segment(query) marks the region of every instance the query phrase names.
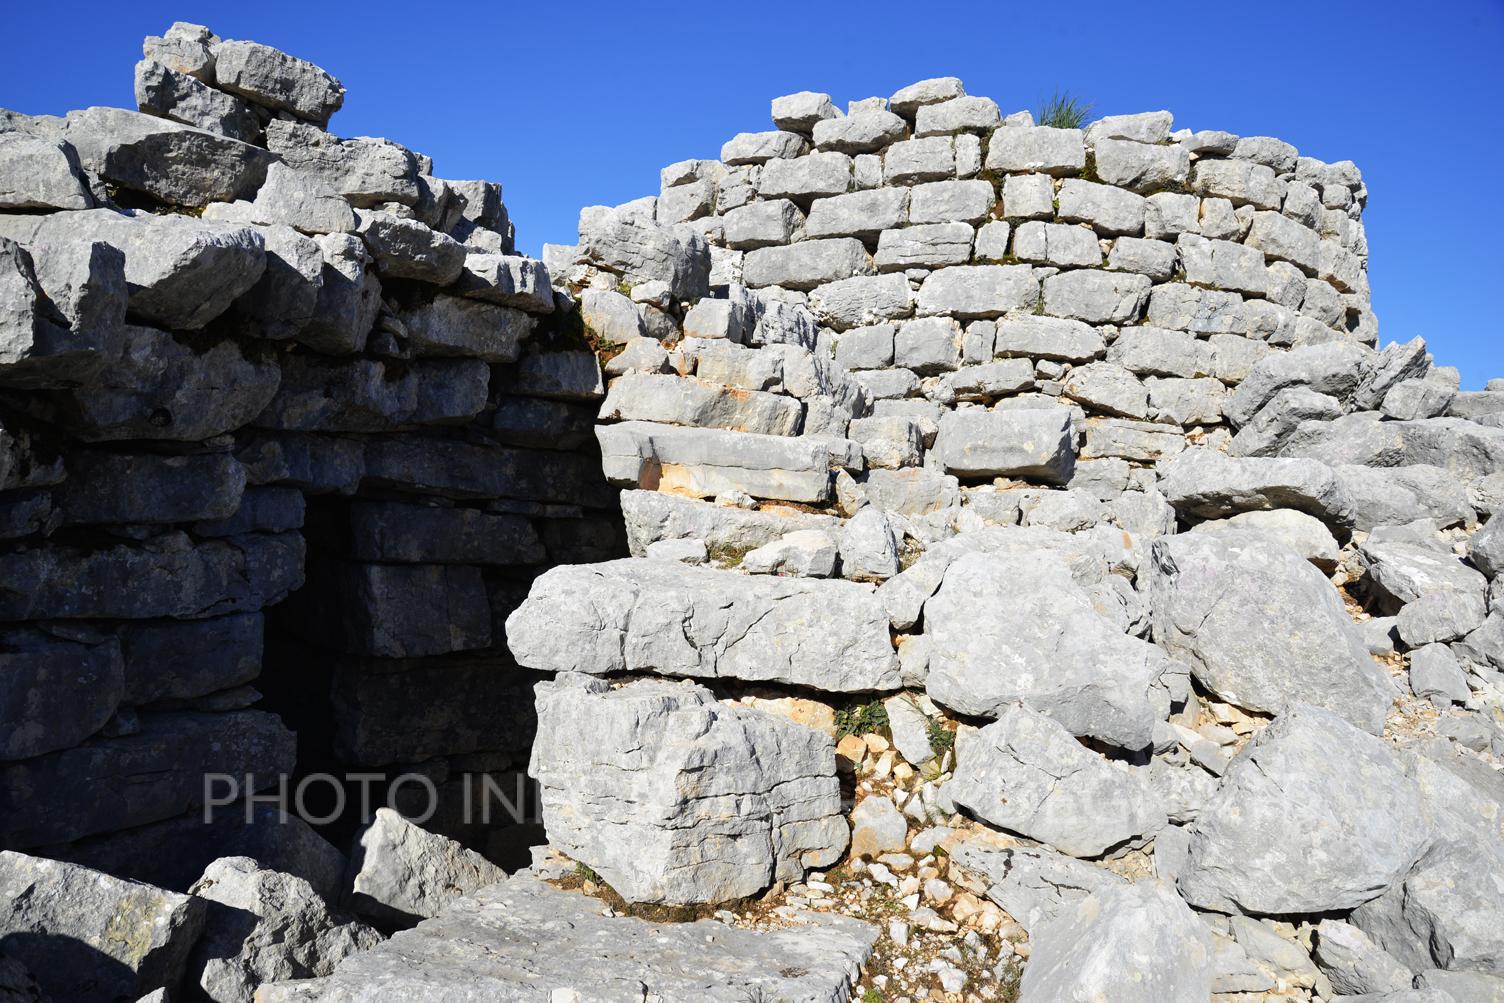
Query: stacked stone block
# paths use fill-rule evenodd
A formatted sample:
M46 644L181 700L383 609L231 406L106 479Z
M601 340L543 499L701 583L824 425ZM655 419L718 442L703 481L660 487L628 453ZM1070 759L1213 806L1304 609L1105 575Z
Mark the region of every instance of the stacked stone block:
M135 74L139 111L95 107L54 119L4 112L0 122L0 263L6 308L0 346L0 802L0 846L52 846L154 824L172 840L177 817L202 800L204 773L227 773L263 787L295 768L293 724L301 726L304 753L332 744L335 766L419 768L454 793L460 774L505 771L506 790L526 759L532 724L525 682L507 673L502 621L543 566L615 556L621 531L588 427L603 391L598 364L541 262L517 255L499 184L438 179L430 159L387 139L344 139L325 130L345 91L323 68L257 43L220 39L201 26L179 24L147 41ZM151 858L136 835L131 863L157 878ZM98 838L76 851L92 859L118 859Z

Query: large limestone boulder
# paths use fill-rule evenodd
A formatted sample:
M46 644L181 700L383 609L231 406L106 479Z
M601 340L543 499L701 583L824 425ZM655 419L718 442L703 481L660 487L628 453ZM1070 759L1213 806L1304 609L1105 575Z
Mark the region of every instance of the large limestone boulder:
M837 1003L848 998L853 975L869 956L878 929L854 919L826 914L796 913L785 928L762 932L711 922L664 924L603 914L600 900L559 890L524 872L454 903L445 913L345 961L321 988L320 1003L362 1003L378 992L383 999L426 1000L622 1000L654 998L712 1003L742 1003L751 998Z
M569 675L537 687L538 731L528 770L539 783L543 819L551 844L593 868L623 897L633 902L718 903L757 894L776 881L799 881L807 868L827 866L839 859L848 842L832 739L822 732L753 709L718 704L708 690L695 684L643 680L614 690L604 681Z
M1418 789L1388 745L1354 727L1330 711L1296 704L1248 744L1228 770L1222 786L1193 823L1189 854L1178 882L1182 895L1200 909L1258 914L1318 913L1350 909L1378 896L1408 871L1430 842L1432 830Z
M889 638L888 617L869 586L840 580L782 579L641 559L626 559L599 564L555 567L535 580L528 599L507 618L508 645L521 666L547 671L575 671L601 675L633 670L699 678L723 677L809 687L835 693L898 689L899 665Z
M204 904L196 898L121 879L77 865L0 850L0 942L6 955L29 968L42 988L54 1000L132 1000L157 988L176 987L183 975L190 950L204 925Z
M1172 660L1154 646L1127 635L1100 614L1087 591L1073 579L1069 561L1059 553L1026 549L963 555L945 568L938 587L923 605L924 633L933 648L927 689L934 701L966 715L995 717L1016 700L1057 720L1073 735L1094 738L1122 748L1141 749L1149 744L1158 706L1151 690Z
M1307 703L1324 708L1373 734L1379 734L1397 689L1370 656L1360 632L1327 579L1301 555L1259 532L1230 531L1218 534L1196 533L1164 537L1154 542L1148 576L1155 641L1188 665L1199 683L1228 702L1249 710L1278 714L1293 703Z
M1166 815L1144 778L1132 767L1111 763L1081 744L1061 724L1020 704L1007 710L998 720L966 738L957 749L957 772L945 792L954 802L989 823L1038 840L1076 857L1096 857L1117 846L1149 837L1166 824Z
M331 916L324 902L304 879L264 868L248 857L226 857L212 862L190 891L193 896L209 903L203 933L193 952L189 972L207 998L218 1003L252 1003L256 988L264 982L326 976L348 955L374 946L382 940L377 931L360 923L342 923Z
M1111 1000L1115 1003L1201 1003L1210 998L1215 970L1211 933L1168 884L1151 880L1097 891L1031 935L1031 953L1020 988L1019 1003L1056 1003L1068 1000Z

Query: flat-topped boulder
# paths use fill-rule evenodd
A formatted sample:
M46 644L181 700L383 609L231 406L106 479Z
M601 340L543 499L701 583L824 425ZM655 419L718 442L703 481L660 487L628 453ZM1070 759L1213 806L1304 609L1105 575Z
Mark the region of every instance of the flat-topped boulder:
M868 957L879 930L858 920L826 914L797 914L791 925L769 933L733 927L714 921L660 924L629 917L603 915L600 900L557 889L525 872L454 902L443 914L397 935L379 947L347 959L321 987L321 1003L362 1003L375 991L413 1001L457 999L642 999L644 994L709 1003L744 1003L751 995L834 1003L847 999L854 975Z
M507 643L520 665L546 671L576 671L599 675L632 671L674 676L771 681L834 692L893 690L899 686L898 662L889 640L887 615L869 586L840 580L774 578L644 559L626 559L598 564L555 567L535 580L528 599L507 618Z
M641 680L613 690L607 681L568 674L537 686L538 737L533 746L528 772L539 783L543 820L553 846L595 870L619 894L629 901L680 904L725 902L761 893L775 881L798 882L808 869L833 865L848 843L832 738L824 733L763 711L717 703L708 689L691 683Z
M712 497L736 490L757 498L821 504L831 499L833 464L831 441L823 438L778 436L718 429L688 428L641 421L630 421L595 428L607 481L622 486L671 491L695 497Z

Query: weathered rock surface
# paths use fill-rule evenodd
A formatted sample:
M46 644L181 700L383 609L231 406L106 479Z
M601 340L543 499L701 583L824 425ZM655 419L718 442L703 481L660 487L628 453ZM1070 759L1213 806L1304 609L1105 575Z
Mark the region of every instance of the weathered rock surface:
M866 960L879 931L855 919L803 913L789 929L766 933L730 927L709 920L691 924L656 924L633 918L601 916L599 900L556 890L524 872L455 902L444 914L371 950L348 958L322 988L322 1003L352 1003L370 999L373 991L416 999L480 994L477 998L640 998L646 993L718 1003L739 1003L752 993L831 1003L846 998L858 967Z
M1349 910L1379 896L1411 868L1432 837L1419 792L1389 747L1325 710L1305 705L1291 706L1245 748L1229 768L1224 784L1194 822L1188 860L1179 880L1180 893L1193 905L1205 909L1272 915Z
M1195 679L1226 701L1247 709L1277 714L1295 702L1323 707L1374 735L1380 733L1395 691L1386 675L1370 657L1360 634L1327 579L1298 553L1255 532L1231 532L1215 534L1195 533L1163 538L1154 543L1148 581L1156 642L1189 666Z
M0 850L0 940L7 955L29 968L45 993L55 1000L132 1000L157 988L175 987L183 976L191 949L205 922L204 904L198 899L110 876L81 866Z
M958 750L956 775L945 791L954 802L990 824L1036 839L1076 857L1096 857L1118 845L1151 837L1167 821L1147 783L1130 768L1112 764L1081 745L1064 727L1042 714L1020 705L1009 708L994 722L967 738Z
M544 822L553 845L593 868L626 900L678 904L728 901L759 893L776 880L798 881L808 868L832 865L845 850L848 835L840 810L833 741L827 735L763 712L717 704L707 689L693 684L643 681L612 690L605 681L568 677L538 686L539 734L528 769L540 786Z
M389 808L378 808L371 824L361 833L351 850L348 906L356 912L382 922L401 925L437 915L452 901L505 878L505 872L476 853L441 835L425 831ZM352 930L351 936L364 945L367 936Z
M897 689L898 664L888 637L888 617L869 586L840 581L776 579L634 559L554 569L537 579L528 598L507 620L507 641L519 663L530 668L603 674L645 670L664 675L780 682L834 692Z

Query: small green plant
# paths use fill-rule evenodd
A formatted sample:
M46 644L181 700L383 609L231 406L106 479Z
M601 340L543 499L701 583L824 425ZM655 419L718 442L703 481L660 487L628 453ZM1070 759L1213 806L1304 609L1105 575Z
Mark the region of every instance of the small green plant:
M881 992L874 987L869 987L865 989L862 998L862 1003L884 1003L884 998Z
M598 884L605 884L599 874L586 864L581 862L576 862L574 872L575 876L584 881L589 881Z
M1043 102L1035 117L1038 125L1056 128L1081 128L1091 111L1093 106L1072 96L1067 92L1057 91L1052 97Z
M861 735L874 732L881 733L886 732L889 727L887 711L881 700L875 699L866 703L849 705L836 711L835 720L838 740L849 735Z
M927 735L931 748L937 757L942 756L953 748L956 733L944 727L942 722L937 719L930 719L927 726Z

